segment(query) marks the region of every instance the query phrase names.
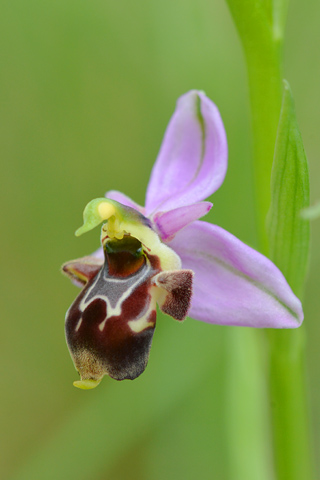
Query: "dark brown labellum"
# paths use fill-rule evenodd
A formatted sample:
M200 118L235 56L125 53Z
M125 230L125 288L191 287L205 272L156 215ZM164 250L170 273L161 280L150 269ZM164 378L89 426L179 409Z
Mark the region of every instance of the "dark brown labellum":
M83 380L99 380L105 373L118 380L133 379L140 375L146 367L156 322L156 305L151 291L155 288L152 278L160 271L157 257L149 256L142 251L140 242L130 236L123 239L107 242L105 250L105 262L96 275L88 279L87 284L68 311L66 319L66 336L68 345L76 367Z

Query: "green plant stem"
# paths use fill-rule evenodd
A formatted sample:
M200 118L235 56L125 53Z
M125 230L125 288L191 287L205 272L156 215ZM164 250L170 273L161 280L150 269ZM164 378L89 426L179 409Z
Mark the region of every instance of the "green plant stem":
M309 421L306 397L305 364L305 332L303 326L299 330L285 331L269 331L270 353L270 386L271 408L275 449L275 456L277 476L277 480L309 480L314 478L314 471L313 458L309 430Z
M254 144L254 172L256 203L256 216L260 248L266 255L268 251L268 240L265 225L265 219L270 206L270 182L273 157L282 99L282 79L281 68L282 46L282 35L283 13L282 9L273 11L273 5L272 0L266 0L262 3L258 0L227 0L231 13L240 36L246 58L251 106L253 136ZM277 21L273 20L274 15Z
M273 429L275 466L278 480L307 480L313 478L310 442L309 421L307 411L304 359L305 344L304 339L304 330L294 331L268 331L268 336L270 348L270 369L269 374L271 405L271 413ZM273 156L281 105L281 92L282 80L280 62L281 58L279 45L264 52L246 51L253 123L254 146L255 186L257 199L258 217L258 226L261 250L267 253L268 249L268 243L265 225L266 216L270 205L270 181Z
M252 124L254 143L254 172L256 203L256 214L258 233L260 248L264 253L268 254L268 242L265 224L266 216L270 206L271 195L270 192L270 182L273 156L282 98L281 92L282 82L281 83L280 55L279 48L269 48L265 47L263 52L249 49L246 53L252 117Z
M274 456L277 480L307 480L313 478L312 451L310 444L309 422L306 395L305 366L304 362L305 350L304 332L303 327L296 331L272 331L268 332L270 351L270 365L269 378L274 447ZM282 84L280 47L276 46L258 55L256 51L246 52L253 124L254 146L255 186L258 211L258 225L261 250L268 253L268 242L265 225L266 216L270 205L270 180L275 141L281 106L281 90Z
M281 106L282 76L281 72L282 40L283 28L272 23L272 8L263 10L263 3L247 0L227 0L244 48L247 64L252 117L254 144L254 174L257 210L257 223L261 250L268 255L268 240L265 223L271 197L270 188L271 171ZM267 335L270 354L269 379L270 404L274 443L274 460L277 480L310 480L314 478L306 394L304 355L305 347L303 328L295 331L269 331ZM278 1L282 26L284 22L284 11Z
M226 418L225 425L228 441L227 479L232 480L276 480L273 473L271 431L268 410L267 382L263 374L265 366L265 352L264 347L265 339L261 331L254 329L237 328L231 327L227 333L227 339L229 352L226 373Z

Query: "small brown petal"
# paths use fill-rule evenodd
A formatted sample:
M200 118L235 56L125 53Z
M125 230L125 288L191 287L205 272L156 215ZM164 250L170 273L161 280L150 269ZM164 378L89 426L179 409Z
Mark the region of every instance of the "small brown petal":
M163 289L163 293L158 301L158 305L163 312L171 316L177 320L184 320L188 312L190 305L192 293L192 288L193 270L178 270L176 271L170 271L162 272L155 276L154 279L155 284Z
M62 272L67 276L78 286L83 286L87 284L87 282L94 278L103 265L103 260L98 259L92 256L87 256L79 259L73 260L66 263L62 265Z

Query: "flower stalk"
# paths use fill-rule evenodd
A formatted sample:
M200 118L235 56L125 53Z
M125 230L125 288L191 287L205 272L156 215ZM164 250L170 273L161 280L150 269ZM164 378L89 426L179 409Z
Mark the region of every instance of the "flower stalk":
M249 48L246 55L248 70L248 78L250 89L250 95L252 119L252 126L254 142L254 174L256 205L256 218L260 248L266 255L268 252L268 240L265 225L265 221L270 205L271 198L270 189L270 181L274 149L281 105L282 78L279 65L280 57L279 48L263 48L264 52L253 51L251 56Z
M270 256L281 269L296 294L301 295L304 280L303 276L299 279L300 285L297 289L295 274L290 267L290 262L286 265L280 265L281 251L290 242L297 245L295 255L308 250L308 233L301 239L298 231L290 231L291 239L286 239L284 233L282 242L268 244L273 232L266 230L265 224L268 211L275 194L274 185L270 191L271 173L281 106L282 88L282 46L287 6L287 2L282 0L263 3L252 1L227 0L232 15L238 30L244 48L248 72L252 117L254 144L254 174L257 209L257 223L261 250ZM287 480L312 479L314 476L307 404L304 355L305 351L305 334L303 327L294 331L269 331L267 335L269 346L269 388L274 444L274 460L277 480ZM281 229L285 220L280 219L277 226ZM283 162L291 160L285 151ZM294 198L290 197L286 205L294 204ZM275 205L268 217L277 213ZM298 172L295 177L300 181L301 176ZM295 139L289 139L293 146ZM308 191L304 199L308 200ZM300 213L295 211L297 219ZM297 258L292 257L293 264Z

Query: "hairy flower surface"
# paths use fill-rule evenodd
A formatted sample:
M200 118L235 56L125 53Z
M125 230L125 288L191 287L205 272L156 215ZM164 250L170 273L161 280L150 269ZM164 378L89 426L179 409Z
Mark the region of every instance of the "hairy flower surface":
M135 378L143 372L147 363L156 321L156 302L163 312L178 320L183 320L187 314L195 319L215 324L267 328L294 328L299 326L303 319L301 303L293 293L279 269L268 259L220 227L198 220L210 210L212 204L203 200L217 190L223 182L227 168L227 144L225 132L218 109L201 91L190 91L179 99L173 116L169 124L148 185L145 208L140 206L119 191L109 191L104 198L95 199L88 204L84 212L84 224L75 234L80 235L102 223L101 242L102 248L91 256L69 262L63 266L63 271L83 289L66 314L66 338L71 355L81 378L75 385L81 388L94 388L106 374L118 380Z

